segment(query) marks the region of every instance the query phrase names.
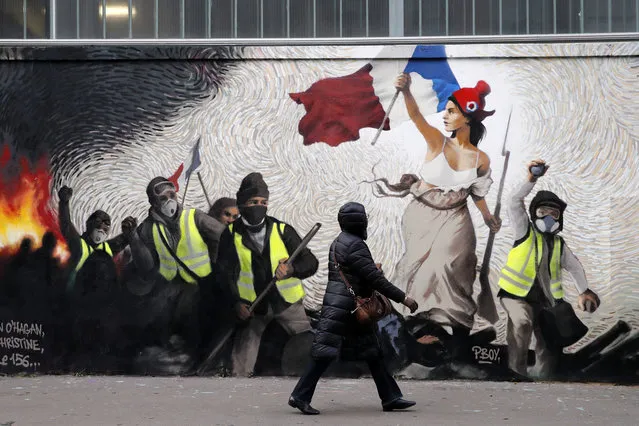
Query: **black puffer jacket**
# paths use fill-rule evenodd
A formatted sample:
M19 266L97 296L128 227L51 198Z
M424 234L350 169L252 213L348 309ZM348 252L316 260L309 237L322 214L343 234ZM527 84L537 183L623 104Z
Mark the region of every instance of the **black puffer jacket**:
M368 222L364 206L358 203L351 202L344 205L340 210L338 218L342 232L332 243L329 254L329 280L323 302L320 318L317 326L311 353L314 358L340 358L348 360L364 360L381 356L381 352L377 339L375 326L363 326L357 323L351 311L355 308L355 301L343 281L336 267L335 260L339 263L344 274L358 296L369 297L374 289L394 301L400 303L405 299L405 293L389 282L377 268L368 247L364 241L367 237L366 230Z

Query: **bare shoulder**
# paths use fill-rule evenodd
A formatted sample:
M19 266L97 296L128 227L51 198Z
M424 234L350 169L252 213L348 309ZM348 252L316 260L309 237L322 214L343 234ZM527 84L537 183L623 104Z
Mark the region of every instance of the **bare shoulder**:
M484 176L489 172L491 165L490 157L483 151L479 150L478 172L479 177L480 176Z

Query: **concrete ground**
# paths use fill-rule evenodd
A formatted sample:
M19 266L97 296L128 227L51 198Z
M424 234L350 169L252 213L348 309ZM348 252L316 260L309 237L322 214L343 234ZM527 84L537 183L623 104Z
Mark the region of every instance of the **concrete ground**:
M529 383L426 381L401 381L400 385L406 398L418 401L416 406L404 412L383 413L371 379L327 379L320 382L312 405L323 413L318 416L305 416L287 405L287 399L296 382L295 378L211 378L105 377L44 376L27 378L15 377L0 377L0 425L255 425L289 425L312 424L339 425L537 425L639 425L639 388L596 384L556 383Z

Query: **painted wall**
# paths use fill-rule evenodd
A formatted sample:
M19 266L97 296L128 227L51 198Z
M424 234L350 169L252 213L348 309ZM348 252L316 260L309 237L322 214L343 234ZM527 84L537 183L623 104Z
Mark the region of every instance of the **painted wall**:
M293 226L302 237L317 221L324 226L308 245L321 266L304 284L306 313L319 312L326 283L329 244L338 234L337 211L347 201L364 203L369 214L369 247L390 280L416 298L421 306L414 316L401 306L379 324L382 345L393 370L400 375L419 378L466 377L504 379L525 378L508 369L507 315L497 297L499 274L516 237L508 210L512 194L522 186L528 162L539 157L552 166L526 199L526 208L536 190L551 190L568 203L561 235L583 266L588 286L602 301L594 314L577 309L578 292L570 274L564 273L565 300L573 305L589 332L575 344L567 347L550 376L558 379L637 380L639 346L637 224L639 178L636 165L639 112L636 43L441 46L436 49L408 46L194 48L4 48L0 50L0 250L2 257L0 296L0 372L113 372L129 374L184 374L193 365L171 328L177 286L138 277L128 255L88 262L81 284L67 291L68 249L58 225L58 190L65 185L72 188L71 219L81 233L90 214L98 208L111 214L111 237L120 233L122 220L130 215L142 222L149 213L145 187L154 176L186 177L184 167L198 138L201 164L189 182L184 205L209 212L207 198L234 197L244 175L260 171L270 190L269 214ZM398 197L383 196L375 178L397 183L404 174L422 175L427 143L408 116L401 93L389 114L389 127L371 144L394 95L393 79L418 52L432 58L422 61L448 68L460 87L474 87L479 79L491 85L485 108L497 112L483 121L488 133L478 147L489 156L492 184L484 200L493 212L504 169L503 147L510 152L502 200L502 229L496 234L490 264L490 287L500 319L494 325L475 313L474 303L458 304L450 294L451 277L470 276L469 300L476 300L481 288L478 277L490 233L473 201L467 198L472 227L459 230L415 209L415 194ZM265 329L255 374L298 374L307 360L312 335L310 331L291 337L275 322ZM471 319L471 337L450 339L439 333L440 318L463 305L462 314ZM424 100L434 86L414 75L413 91L428 122L443 131L442 112ZM452 262L450 247L432 241L438 228L459 243L465 262ZM357 363L332 366L332 375L356 376L365 371ZM349 76L360 70L360 78L336 89L324 90L327 79ZM429 260L411 285L411 260L428 254ZM40 246L47 230L55 236L48 251ZM472 261L472 234L476 235L476 267ZM531 351L529 377L537 377ZM380 103L361 104L364 94ZM231 323L217 324L216 330L226 330Z

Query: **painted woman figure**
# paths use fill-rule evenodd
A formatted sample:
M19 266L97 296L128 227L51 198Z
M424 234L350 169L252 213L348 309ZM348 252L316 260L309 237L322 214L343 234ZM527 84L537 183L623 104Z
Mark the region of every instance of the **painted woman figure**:
M402 92L409 115L428 145L425 161L418 175L404 175L400 184L389 185L386 179L382 179L388 188L397 192L400 197L411 195L413 199L406 209L402 222L405 253L397 265L395 280L420 305L420 311L428 311L428 319L442 326L450 326L454 336L466 337L473 326L476 306L472 296L477 264L475 232L466 200L470 196L482 214L485 222L493 232L498 232L502 222L491 214L484 199L492 184L489 156L477 147L486 132L482 120L495 113L485 110L485 96L490 93L490 86L485 82L480 80L474 88L462 88L454 92L447 102L443 117L445 129L451 136L446 136L426 121L410 91L410 74L402 74L396 79L395 87Z

